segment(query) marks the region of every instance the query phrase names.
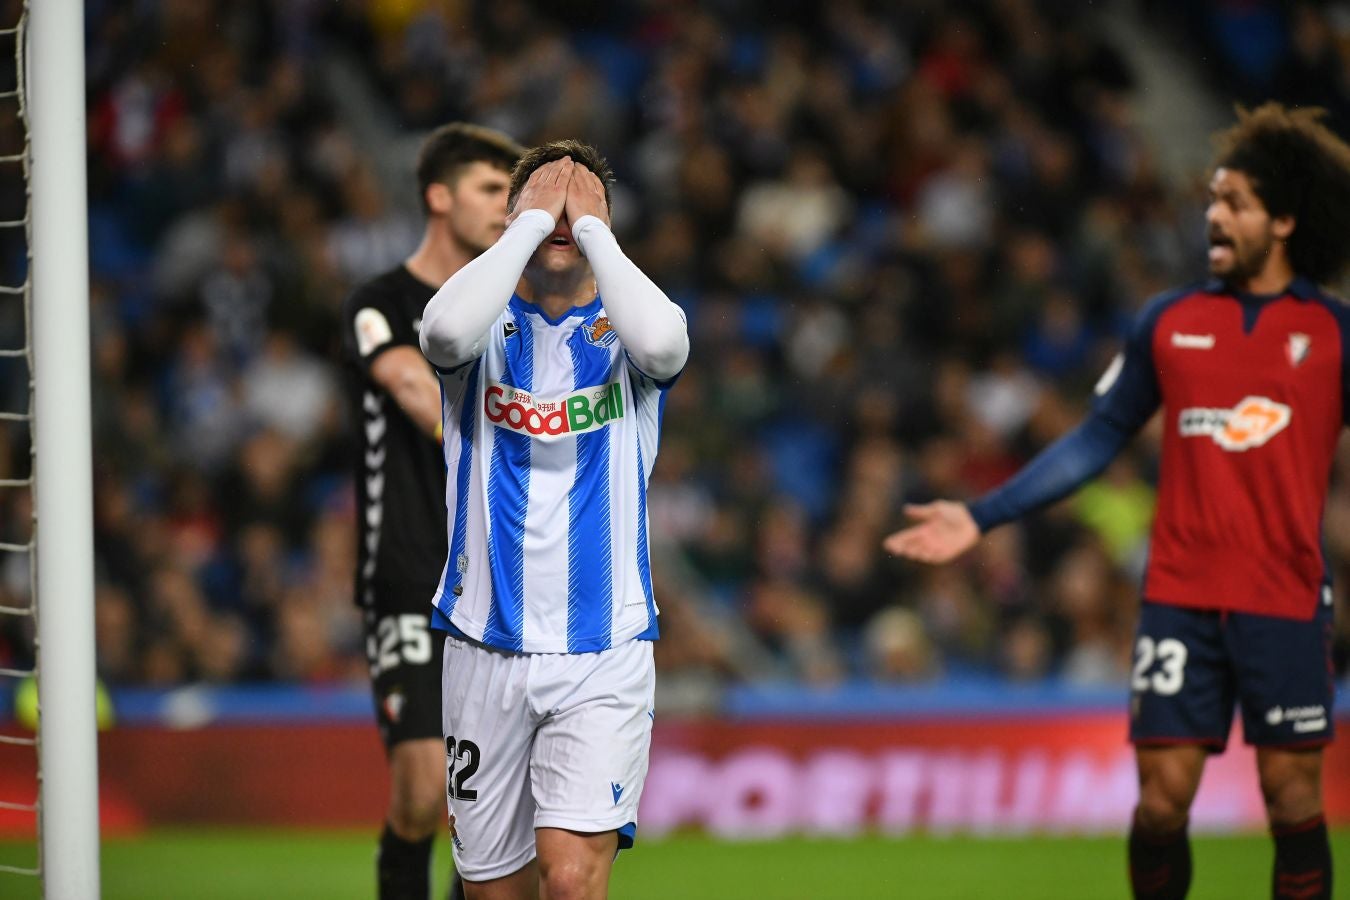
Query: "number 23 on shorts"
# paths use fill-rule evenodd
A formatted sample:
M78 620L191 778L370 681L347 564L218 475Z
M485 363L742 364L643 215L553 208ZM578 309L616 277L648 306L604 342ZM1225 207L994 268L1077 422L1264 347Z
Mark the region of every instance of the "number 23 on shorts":
M1146 635L1140 635L1136 642L1131 687L1135 693L1151 692L1163 696L1171 696L1179 692L1184 684L1185 670L1188 654L1185 644L1174 638L1167 638L1157 641Z

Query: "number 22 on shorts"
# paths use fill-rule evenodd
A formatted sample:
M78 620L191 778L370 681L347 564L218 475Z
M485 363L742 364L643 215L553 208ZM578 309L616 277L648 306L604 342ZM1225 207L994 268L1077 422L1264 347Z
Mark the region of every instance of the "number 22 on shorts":
M446 736L445 741L448 761L447 782L447 791L453 799L468 802L477 800L477 790L466 787L465 782L478 771L480 763L480 749L474 742L467 740L456 741L455 736Z
M1133 668L1132 689L1137 693L1153 692L1163 696L1175 695L1184 685L1184 669L1188 655L1186 645L1174 638L1166 638L1155 642L1153 638L1141 635L1136 642L1136 660Z

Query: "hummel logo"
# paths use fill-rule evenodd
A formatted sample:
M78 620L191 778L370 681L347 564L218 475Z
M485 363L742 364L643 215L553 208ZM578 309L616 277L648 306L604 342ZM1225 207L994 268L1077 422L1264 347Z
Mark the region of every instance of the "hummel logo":
M617 805L621 798L624 789L623 786L617 783L611 783L611 787L613 795L614 803Z
M1215 336L1211 334L1185 334L1173 331L1171 342L1174 347L1189 349L1212 349L1215 344Z

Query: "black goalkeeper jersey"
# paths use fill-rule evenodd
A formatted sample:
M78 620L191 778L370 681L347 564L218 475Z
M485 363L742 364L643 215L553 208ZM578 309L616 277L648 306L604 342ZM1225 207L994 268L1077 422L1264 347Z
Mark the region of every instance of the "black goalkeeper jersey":
M419 350L418 335L423 308L437 289L420 281L402 265L356 288L343 305L343 355L348 377L348 396L359 437L355 471L358 506L358 561L356 578L357 604L370 607L377 602L377 584L401 585L403 593L424 588L426 594L408 598L412 609L427 609L446 558L445 465L441 449L433 439L420 430L370 374L371 364L385 351L402 345Z

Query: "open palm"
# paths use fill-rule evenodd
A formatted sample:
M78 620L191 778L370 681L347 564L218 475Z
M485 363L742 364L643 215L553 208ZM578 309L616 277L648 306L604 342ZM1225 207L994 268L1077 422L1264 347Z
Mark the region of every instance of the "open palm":
M917 523L889 535L883 542L884 549L894 555L926 563L941 564L956 558L976 544L980 537L980 531L965 504L948 501L936 501L928 504L907 504L904 508L905 514Z

